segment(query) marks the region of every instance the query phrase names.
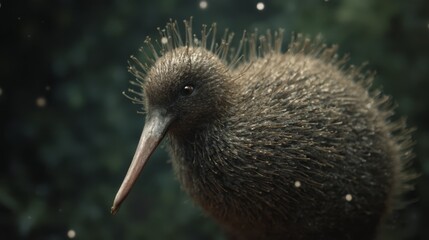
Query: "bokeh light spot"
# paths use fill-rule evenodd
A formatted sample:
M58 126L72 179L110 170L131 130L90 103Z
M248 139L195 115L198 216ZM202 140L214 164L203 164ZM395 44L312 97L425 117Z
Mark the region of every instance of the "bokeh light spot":
M161 40L162 45L163 44L167 44L168 42L168 41L167 37L162 37Z
M295 181L294 186L297 188L301 187L301 182L299 181Z
M199 6L201 9L206 9L208 6L208 2L203 0L204 1L200 1Z
M265 6L265 4L261 2L259 2L259 4L258 2L256 6L257 10L261 11L264 10Z
M76 237L76 232L72 229L70 229L67 233L68 238L72 239Z
M347 194L345 197L346 201L350 202L350 200L351 202L353 198L351 194Z
M36 100L36 105L39 107L45 107L46 105L46 99L43 97L38 97Z

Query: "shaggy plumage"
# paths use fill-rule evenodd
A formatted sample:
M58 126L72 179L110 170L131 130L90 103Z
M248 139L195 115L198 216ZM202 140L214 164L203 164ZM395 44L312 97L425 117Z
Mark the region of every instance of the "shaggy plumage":
M200 39L193 34L190 22L185 22L185 40L183 42L176 22L169 22L165 30L160 30L161 37L158 44L152 44L148 38L145 64L132 57L136 63L129 66L136 79L132 82L142 89L132 100L143 104L148 115L160 109L174 117L165 128L161 138L166 134L174 169L183 188L204 211L222 225L231 237L239 239L282 239L303 240L352 239L358 240L374 238L378 227L385 217L393 208L396 197L404 191L411 176L403 170L412 156L410 134L403 120L390 121L393 111L389 99L378 91L368 91L373 76L353 66L345 66L346 60L337 56L335 46L326 47L319 38L311 40L299 35L292 40L286 52L282 52L282 31L261 35L245 33L234 51L230 47L232 36L226 33L218 45L215 40L216 25L207 30L204 25ZM114 212L122 200L115 201Z

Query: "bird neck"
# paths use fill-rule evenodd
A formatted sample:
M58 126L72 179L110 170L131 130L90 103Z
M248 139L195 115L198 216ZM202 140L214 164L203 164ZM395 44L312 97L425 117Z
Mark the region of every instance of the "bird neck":
M206 189L217 189L210 187L220 185L217 182L218 177L217 176L220 172L219 166L221 166L224 159L221 147L228 143L218 141L224 141L219 132L221 126L219 121L214 121L213 123L202 126L192 134L187 134L186 137L168 134L170 155L171 155L173 168L178 179L187 193L203 205L206 205L197 199L204 199L209 202L215 201L214 197L219 194L208 194Z

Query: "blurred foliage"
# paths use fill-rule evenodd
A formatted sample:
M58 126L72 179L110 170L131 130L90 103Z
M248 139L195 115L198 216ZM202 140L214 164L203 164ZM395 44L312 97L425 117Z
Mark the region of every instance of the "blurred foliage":
M47 1L35 0L23 1L1 0L0 5L0 122L1 126L0 211L0 235L2 239L66 239L68 230L76 231L76 239L223 239L220 229L197 208L181 190L167 161L168 157L163 149L157 150L119 213L113 218L109 212L113 198L129 165L144 122L144 116L135 114L140 109L120 94L129 87L128 80L132 78L126 71L127 59L142 45L146 35L157 36L156 27L165 25L169 18L181 20L194 16L194 26L216 21L220 29L227 28L239 32L243 29L285 28L287 37L293 32L301 32L312 36L321 33L329 44L340 43L340 54L350 53L352 63L358 64L369 60L369 69L377 71L376 85L381 86L398 104L398 115L408 115L409 125L418 127L414 135L416 159L414 166L421 174L415 190L405 197L412 203L398 213L396 226L385 229L382 239L429 239L427 228L429 207L429 93L429 0L404 1L382 0L279 0L265 1L265 9L261 12L255 8L257 1L208 1L207 9L199 9L199 1L160 0L154 1L119 0L97 1Z

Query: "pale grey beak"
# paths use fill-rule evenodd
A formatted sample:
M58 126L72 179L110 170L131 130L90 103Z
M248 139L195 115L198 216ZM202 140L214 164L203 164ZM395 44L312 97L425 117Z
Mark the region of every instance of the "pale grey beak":
M129 193L137 178L147 161L150 157L156 148L162 140L170 125L174 120L174 116L167 114L165 110L154 109L148 113L143 131L134 156L130 166L126 175L118 191L114 200L113 206L111 208L111 213L114 214L117 212L121 204L125 199Z

